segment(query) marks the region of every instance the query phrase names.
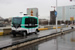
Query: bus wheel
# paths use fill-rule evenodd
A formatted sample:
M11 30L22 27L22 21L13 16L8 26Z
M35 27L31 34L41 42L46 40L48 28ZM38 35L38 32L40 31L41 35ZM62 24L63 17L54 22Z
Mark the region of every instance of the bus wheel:
M16 38L16 33L15 32L12 33L14 38L15 36Z
M36 35L37 33L37 29L35 33Z
M37 29L36 30L37 32L41 32Z
M23 36L27 36L27 33L25 32L23 32Z

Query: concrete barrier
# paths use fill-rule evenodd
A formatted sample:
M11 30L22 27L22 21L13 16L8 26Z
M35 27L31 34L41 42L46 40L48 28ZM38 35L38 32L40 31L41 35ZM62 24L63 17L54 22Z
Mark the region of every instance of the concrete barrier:
M52 29L51 28L53 27L49 26L45 26L44 28Z
M48 28L41 28L37 29L41 31L42 30L48 30Z
M11 30L11 28L1 27L0 30L0 36L1 36L5 35L10 34Z
M52 27L54 28L52 29L56 29L57 28L56 27ZM61 27L57 27L58 28L62 28Z
M0 30L0 36L4 35L3 34L3 30L1 28Z
M9 29L3 29L3 35L5 35L10 34L11 30L11 28L7 28Z

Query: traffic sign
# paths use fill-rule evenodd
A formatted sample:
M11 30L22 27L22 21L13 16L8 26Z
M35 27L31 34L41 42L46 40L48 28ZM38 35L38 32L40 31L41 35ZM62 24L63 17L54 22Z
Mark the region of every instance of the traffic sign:
M74 19L74 17L70 17L70 21L73 21Z
M55 16L57 16L57 11L55 11Z

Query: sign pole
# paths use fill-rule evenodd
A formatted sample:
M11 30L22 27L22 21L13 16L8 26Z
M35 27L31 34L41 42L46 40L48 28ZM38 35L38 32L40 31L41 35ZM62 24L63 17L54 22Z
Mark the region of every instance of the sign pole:
M57 31L57 14L56 16L56 33ZM56 12L57 10L57 0L56 1Z
M56 36L56 50L58 50L58 41ZM56 34L57 32L57 14L56 16ZM56 12L57 10L57 0L56 1Z

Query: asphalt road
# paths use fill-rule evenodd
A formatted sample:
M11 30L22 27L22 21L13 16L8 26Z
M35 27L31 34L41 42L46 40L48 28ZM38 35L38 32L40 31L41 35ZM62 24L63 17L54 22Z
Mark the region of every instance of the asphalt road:
M0 39L0 48L10 45L18 43L22 41L25 41L37 38L48 35L54 33L56 33L56 29L52 29L50 30L48 30L40 31L37 35L33 33L34 34L30 34L26 37L23 37L19 36L14 38L14 37L11 36L13 35L1 36ZM70 27L66 28L63 28L63 30L67 30L72 28ZM58 32L60 32L60 29L58 29L57 28Z
M56 48L58 48L58 50L70 50L75 50L75 42L72 42L71 40L72 36L75 40L75 31L71 32L62 36L57 37L56 39L51 39L53 40L46 41L42 43L37 42L39 43L37 44L34 45L34 44L23 47L17 49L20 50L57 50ZM73 37L72 35L73 33Z

